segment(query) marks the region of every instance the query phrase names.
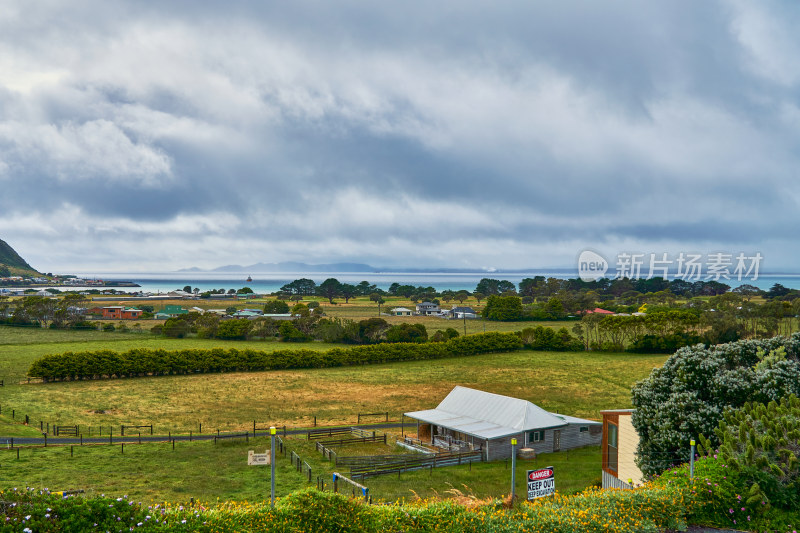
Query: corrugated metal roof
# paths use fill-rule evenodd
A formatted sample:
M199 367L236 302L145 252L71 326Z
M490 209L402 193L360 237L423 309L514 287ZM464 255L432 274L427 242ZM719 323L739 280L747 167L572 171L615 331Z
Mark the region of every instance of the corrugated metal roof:
M531 430L562 427L568 424L565 420L527 401L459 386L456 386L435 409L406 413L405 415L424 422L442 426L473 436L492 439Z

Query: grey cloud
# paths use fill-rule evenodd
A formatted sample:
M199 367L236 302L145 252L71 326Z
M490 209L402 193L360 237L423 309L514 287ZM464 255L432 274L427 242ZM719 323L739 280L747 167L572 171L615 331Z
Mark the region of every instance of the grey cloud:
M245 262L222 256L282 249L280 260L394 256L418 246L423 261L438 262L465 241L465 260L485 261L493 243L503 242L509 266L519 266L533 246L564 248L584 242L657 244L688 241L710 247L755 242L768 234L782 250L798 223L796 183L800 121L797 87L800 77L789 59L799 46L792 30L800 17L791 4L657 2L551 3L542 2L365 4L361 2L169 2L16 3L0 19L0 186L11 215L78 208L76 224L68 234L54 222L46 229L85 254L84 239L106 240L110 234L93 230L104 220L117 216L127 227L113 229L114 240L171 246L170 266L188 266L199 247L215 247L221 262ZM152 225L155 221L196 242L194 252L176 245ZM227 214L234 218L194 233L191 225ZM9 222L9 240L23 231Z

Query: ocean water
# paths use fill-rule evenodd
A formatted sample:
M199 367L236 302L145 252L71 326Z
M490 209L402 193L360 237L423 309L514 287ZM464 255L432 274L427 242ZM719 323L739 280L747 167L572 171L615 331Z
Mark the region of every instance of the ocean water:
M139 292L163 293L182 288L188 285L203 292L214 289L239 289L247 286L257 293L269 293L277 291L284 285L300 278L310 278L318 284L328 278L334 277L341 282L355 284L365 281L385 290L393 283L421 286L432 286L438 290L464 290L473 291L482 278L504 279L518 285L522 279L539 275L564 279L577 277L577 272L563 271L539 271L504 273L500 272L448 273L409 273L405 272L357 273L282 272L250 273L252 281L246 282L248 274L211 272L207 273L178 273L174 272L152 273L105 273L101 272L79 273L78 277L111 281L131 281L139 284L141 288L118 287L118 291ZM747 279L718 280L733 287L745 284L750 284L766 290L778 283L793 289L800 289L800 274L760 274L757 280Z

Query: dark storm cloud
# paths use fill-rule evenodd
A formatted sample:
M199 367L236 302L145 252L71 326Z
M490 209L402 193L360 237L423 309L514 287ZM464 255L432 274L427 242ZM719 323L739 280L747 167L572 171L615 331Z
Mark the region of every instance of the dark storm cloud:
M800 10L792 3L694 2L547 3L543 2L365 4L361 2L87 2L13 3L0 15L0 188L6 208L0 218L0 234L33 259L53 238L66 245L45 258L71 268L103 262L123 264L150 254L162 268L289 259L317 261L384 257L383 264L428 264L539 266L569 264L581 246L598 246L613 254L622 249L713 248L764 243L787 267L797 259L785 246L798 222L796 186L800 121L797 26Z

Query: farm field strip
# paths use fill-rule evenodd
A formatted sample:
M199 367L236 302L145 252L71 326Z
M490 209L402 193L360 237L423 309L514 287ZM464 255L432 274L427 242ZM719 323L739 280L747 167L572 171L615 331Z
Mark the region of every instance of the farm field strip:
M336 368L155 377L8 386L3 388L2 406L28 415L33 419L68 425L108 426L126 424L154 424L161 431L187 431L201 424L209 429L246 430L254 422L293 427L311 427L315 415L319 425L356 423L357 414L388 411L395 421L402 412L434 407L456 384L527 399L549 410L589 418L599 418L599 409L630 406L630 386L664 361L666 356L578 352L574 353L521 351L458 358Z

